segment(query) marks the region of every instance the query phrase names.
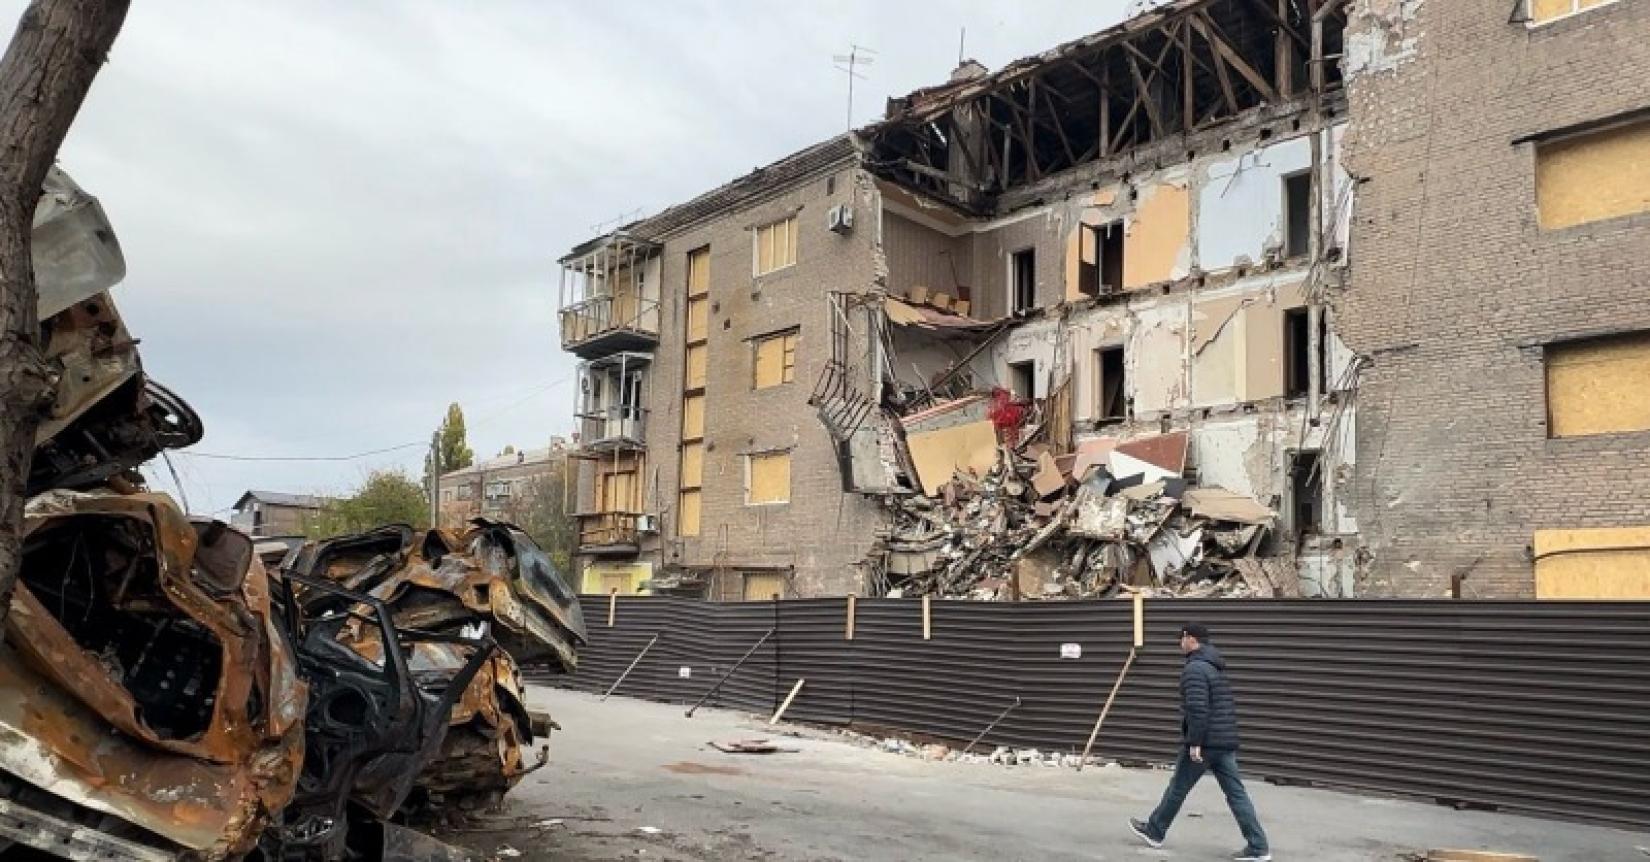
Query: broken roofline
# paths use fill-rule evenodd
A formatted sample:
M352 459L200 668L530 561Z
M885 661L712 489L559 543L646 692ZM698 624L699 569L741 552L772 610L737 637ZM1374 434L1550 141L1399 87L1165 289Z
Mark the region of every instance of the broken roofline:
M1171 142L1287 105L1316 106L1340 84L1338 66L1313 60L1341 52L1346 13L1335 0L1179 0L1108 29L1009 65L995 74L930 88L890 102L889 119L860 131L871 148L869 163L878 174L975 215L995 210L994 195L1030 186L1081 165Z
M735 209L753 205L844 166L860 164L863 154L863 145L854 133L837 135L793 153L680 204L673 205L654 215L628 224L612 232L583 242L560 260L564 265L598 249L612 237L621 236L657 249L672 235Z

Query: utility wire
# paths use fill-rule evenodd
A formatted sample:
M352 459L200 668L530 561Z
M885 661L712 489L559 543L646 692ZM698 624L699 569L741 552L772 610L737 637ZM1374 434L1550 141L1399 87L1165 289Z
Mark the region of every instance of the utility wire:
M350 454L309 456L262 456L180 450L172 453L179 456L215 460L242 462L344 462L419 447L429 447L429 441L413 441ZM532 390L517 400L477 420L473 425L480 426L523 404L540 394L569 381L572 376L565 376Z

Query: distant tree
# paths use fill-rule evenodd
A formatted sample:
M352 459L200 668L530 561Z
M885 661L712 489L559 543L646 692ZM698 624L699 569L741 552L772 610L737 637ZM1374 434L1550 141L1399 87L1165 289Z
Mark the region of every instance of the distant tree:
M445 473L471 466L474 462L474 451L468 446L464 416L460 405L456 402L449 405L445 417L432 436L432 452L439 456L439 473ZM423 485L427 488L432 485L433 466L428 454L425 460Z
M500 457L516 454L516 450L513 445L507 444L500 453Z
M5 619L20 561L26 486L38 424L51 401L53 385L41 353L38 296L32 265L33 218L46 175L124 20L129 4L123 0L34 0L24 10L0 64L0 180L0 624Z
M419 528L429 526L429 507L425 491L404 473L398 470L382 470L371 473L356 493L325 506L306 526L305 534L317 538L359 532L390 524L406 524Z
M565 482L567 476L568 462L564 457L553 461L549 471L528 482L521 492L513 497L508 513L510 520L530 536L551 559L562 572L570 576L572 557L576 544L576 525L566 504Z

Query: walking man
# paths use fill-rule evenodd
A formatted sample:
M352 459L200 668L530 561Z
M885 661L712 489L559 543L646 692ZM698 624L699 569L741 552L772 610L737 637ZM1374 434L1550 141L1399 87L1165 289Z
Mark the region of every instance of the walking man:
M1234 698L1225 673L1225 660L1211 642L1208 629L1200 623L1188 623L1181 629L1180 646L1186 660L1180 677L1182 740L1172 778L1150 820L1129 819L1129 828L1152 848L1160 847L1186 796L1206 770L1212 772L1245 839L1245 847L1231 857L1236 862L1270 862L1269 843L1240 777L1236 754L1239 746L1239 732Z

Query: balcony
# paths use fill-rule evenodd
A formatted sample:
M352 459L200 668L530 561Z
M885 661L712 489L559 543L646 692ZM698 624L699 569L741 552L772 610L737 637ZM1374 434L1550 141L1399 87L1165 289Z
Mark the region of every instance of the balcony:
M599 512L574 515L578 522L579 552L594 555L633 555L639 552L641 514L630 512Z
M659 302L632 294L620 294L615 296L595 296L562 308L560 314L562 348L584 359L591 359L623 351L653 350L658 341Z
M626 234L622 229L579 245L559 261L561 269L559 292L561 342L563 349L588 360L624 351L649 351L657 345L659 328L659 289L661 245Z
M645 438L647 409L630 406L613 406L594 411L579 413L579 449L589 452L637 451L645 448Z

